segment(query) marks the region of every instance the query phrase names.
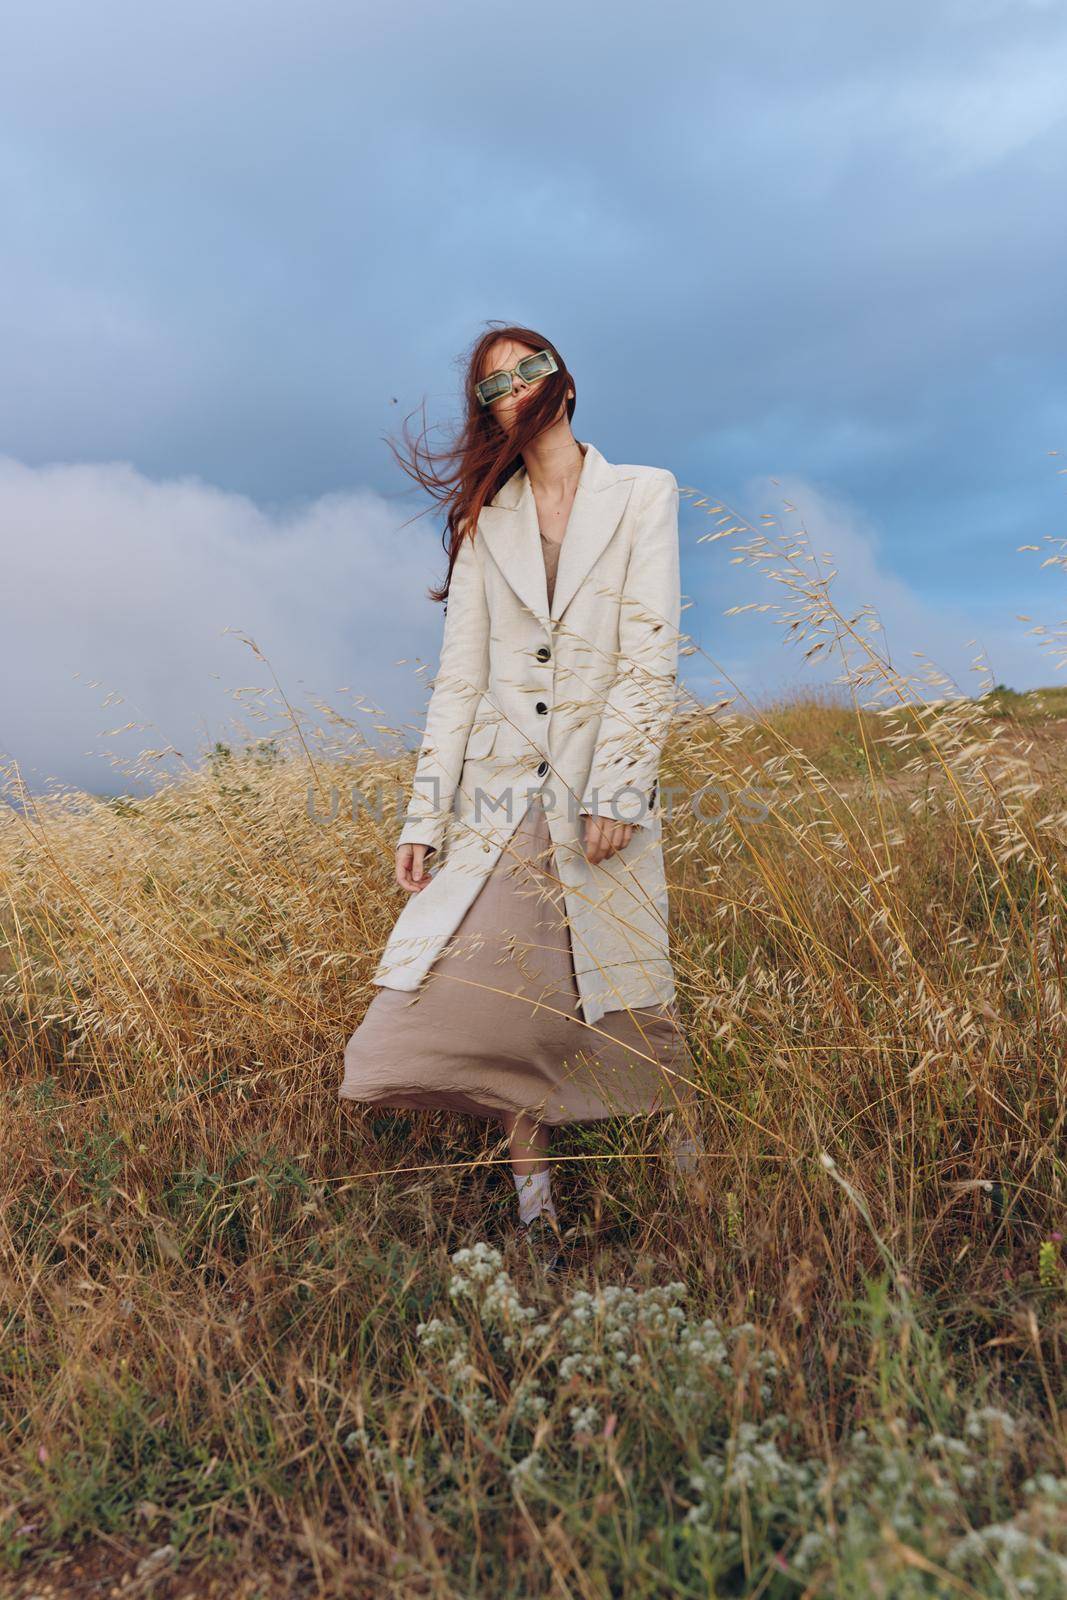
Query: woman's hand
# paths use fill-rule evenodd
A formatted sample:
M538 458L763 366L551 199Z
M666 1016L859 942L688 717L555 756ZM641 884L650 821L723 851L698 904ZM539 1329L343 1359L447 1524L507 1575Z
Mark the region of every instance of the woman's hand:
M434 847L418 844L405 844L398 847L396 853L396 880L401 889L409 893L425 889L431 880L425 865L427 855L434 854Z
M596 864L614 855L629 843L634 831L633 825L620 822L614 819L582 813L585 826L584 844L586 857L592 864Z

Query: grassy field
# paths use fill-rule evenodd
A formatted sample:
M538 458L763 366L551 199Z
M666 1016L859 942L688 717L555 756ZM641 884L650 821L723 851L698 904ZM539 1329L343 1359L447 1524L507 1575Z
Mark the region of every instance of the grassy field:
M708 785L728 802L708 821L677 805L665 826L675 962L700 1096L709 1201L677 1182L647 1121L566 1128L554 1138L556 1204L582 1228L573 1271L557 1285L520 1270L506 1238L515 1196L494 1126L438 1114L378 1113L336 1103L342 1049L371 995L369 974L400 901L392 877L392 823L327 811L329 788L408 780L411 756L377 757L355 740L226 750L149 800L25 799L0 825L3 1089L0 1110L0 1592L9 1595L574 1597L753 1595L1060 1597L1067 1591L1067 1293L1062 1236L1065 1227L1067 691L910 704L886 675L854 701L813 697L759 710L693 708L678 721L662 774L682 794ZM767 803L754 819L745 794L755 785Z

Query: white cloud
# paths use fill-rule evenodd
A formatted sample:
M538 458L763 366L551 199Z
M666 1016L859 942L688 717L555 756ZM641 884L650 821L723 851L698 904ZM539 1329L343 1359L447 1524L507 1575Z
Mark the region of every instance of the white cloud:
M214 741L261 737L285 725L280 700L271 697L265 723L255 720L256 687L271 696L272 673L229 628L249 636L268 659L287 697L319 724L319 699L350 715L369 739L381 720L416 739L437 660L443 616L425 592L445 571L439 535L429 517L402 527L416 507L398 509L371 491L323 495L294 511L276 512L195 478L153 480L126 463L31 466L0 456L0 524L4 529L8 606L0 641L0 752L17 760L30 790L41 791L52 777L103 793L138 788L129 765L140 750L174 745L192 765ZM750 478L738 500L755 526L770 512L791 532L805 526L810 547L839 572L832 591L838 609L849 616L867 602L876 607L896 669L923 679L920 650L970 694L985 683L971 667L979 644L987 649L993 676L1019 689L1056 679L1011 605L979 614L923 597L897 573L876 527L859 509L794 475ZM790 688L830 683L840 670L840 661L804 663L804 645L788 647L773 612L723 616L733 604L792 603L787 589L728 559L740 536L700 546L700 513L683 512L683 589L693 600L682 626L707 653L683 658L683 679L700 699L718 699L733 684L757 702ZM114 733L129 721L150 726Z
M426 692L412 657L437 652L442 612L425 598L426 587L444 574L444 554L427 518L397 532L412 510L397 511L371 491L323 495L296 512L276 514L194 478L154 481L125 463L48 465L37 469L0 456L0 524L5 530L5 574L8 602L0 652L5 690L0 710L0 750L18 761L29 789L40 791L51 776L104 793L140 786L111 770L108 750L130 758L141 750L173 744L191 764L216 738L231 739L246 710L233 691L272 684L271 672L229 628L251 636L295 704L313 695L352 715L358 700L402 706L408 719L420 716ZM108 737L126 721L149 722L151 727ZM375 717L355 716L372 739ZM269 731L252 725L251 738Z

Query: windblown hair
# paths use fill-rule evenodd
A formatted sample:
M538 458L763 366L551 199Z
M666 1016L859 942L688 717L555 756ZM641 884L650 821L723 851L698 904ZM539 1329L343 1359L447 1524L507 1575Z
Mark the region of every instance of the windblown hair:
M402 435L406 452L386 440L404 471L446 509L446 526L441 540L448 556L448 569L443 586L429 590L430 599L446 601L453 568L464 537L471 536L483 507L523 464L521 452L528 443L555 419L568 388L577 389L560 353L548 338L531 328L490 322L464 358L464 417L456 442L437 453L425 446L426 428L419 439L410 438L405 424ZM535 384L517 410L513 432L505 432L490 409L480 406L474 385L489 373L484 360L491 346L502 339L528 347L531 352L548 348L558 362L558 370ZM574 417L575 399L566 400L568 418Z

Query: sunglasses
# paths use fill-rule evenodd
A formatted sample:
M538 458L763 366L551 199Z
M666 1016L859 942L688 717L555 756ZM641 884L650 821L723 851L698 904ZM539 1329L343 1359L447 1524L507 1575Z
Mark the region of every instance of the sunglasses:
M523 357L514 369L498 371L477 382L475 388L480 403L483 408L513 391L513 379L516 374L526 383L531 383L559 370L557 362L548 349Z

